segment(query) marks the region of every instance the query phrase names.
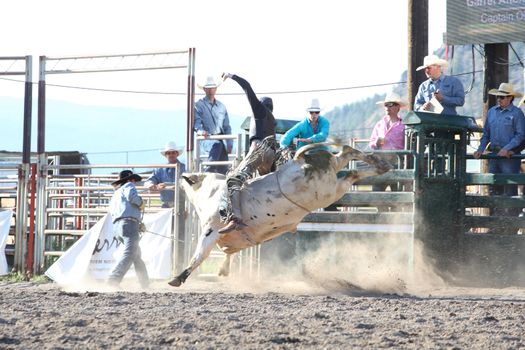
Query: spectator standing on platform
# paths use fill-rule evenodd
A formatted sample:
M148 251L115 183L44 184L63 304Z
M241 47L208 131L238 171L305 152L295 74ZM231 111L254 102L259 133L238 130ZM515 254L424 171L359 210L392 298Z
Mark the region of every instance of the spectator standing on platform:
M379 105L383 105L386 113L375 125L371 134L369 143L369 147L374 150L402 150L405 146L405 127L399 115L400 108L406 106L406 102L402 101L400 96L395 93L390 93L384 100L376 103ZM372 191L383 191L389 186L391 191L398 191L399 187L398 183L389 183L391 184L372 185ZM400 169L403 160L394 155L385 155L394 168Z
M174 207L174 198L175 192L172 188L176 185L179 174L183 173L186 169L185 164L179 161L178 156L182 153L182 148L177 147L176 143L170 140L160 152L167 160L169 164L178 164L177 168L163 168L155 169L153 173L145 182L145 186L151 191L160 191L160 197L163 208L170 208ZM172 187L169 189L166 187Z
M207 137L211 135L231 135L231 128L227 110L224 104L219 101L215 98L216 91L219 85L213 77L208 77L205 84L199 87L203 89L206 95L195 103L195 112L194 129L198 136L202 136ZM233 141L231 140L206 140L201 143L203 151L208 152L208 161L227 161L233 145ZM228 166L208 166L205 171L225 174L228 170Z
M305 145L327 141L326 140L329 134L330 126L330 122L324 117L320 115L321 110L319 100L317 99L312 99L310 106L306 110L309 114L306 118L296 124L284 134L280 141L280 145L282 148L289 147L293 141L297 136L297 149Z
M483 127L483 132L478 149L473 155L478 160L488 146L489 154L498 156L504 158L496 159L489 159L489 173L512 174L516 174L520 173L521 159L510 159L512 154L522 152L517 148L525 139L525 117L523 112L518 107L514 106L513 102L516 97L522 97L521 93L515 91L511 83L501 83L498 89L491 89L488 93L497 97L497 105L489 109L486 120ZM490 191L491 195L500 195L513 196L517 195L517 185L506 185L504 186L491 186ZM519 209L496 210L495 213L506 213L512 216L518 215Z
M137 192L135 183L142 180L141 176L132 172L131 170L124 170L119 173L119 179L111 184L116 189L110 201L110 214L112 218L114 234L117 239L123 243L124 247L124 252L117 264L111 273L107 283L112 286L118 286L133 263L142 289L149 287L149 278L145 264L141 257L141 253L139 245L140 237L139 226L142 220L142 211L144 208L144 202Z
M434 96L444 108L441 114L453 115L457 115L456 107L460 107L464 105L465 98L465 94L463 85L459 79L455 77L445 75L443 71L448 65L447 61L439 58L435 55L429 55L424 57L424 61L423 65L417 68L415 71L424 70L428 79L420 84L414 103L414 111L430 111L432 107L430 102Z

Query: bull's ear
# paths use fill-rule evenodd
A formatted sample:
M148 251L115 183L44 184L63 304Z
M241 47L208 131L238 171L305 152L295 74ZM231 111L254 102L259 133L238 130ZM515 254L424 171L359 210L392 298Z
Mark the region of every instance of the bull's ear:
M189 185L194 185L196 183L192 177L194 176L190 176L190 177L182 175L181 177L187 182L188 182Z

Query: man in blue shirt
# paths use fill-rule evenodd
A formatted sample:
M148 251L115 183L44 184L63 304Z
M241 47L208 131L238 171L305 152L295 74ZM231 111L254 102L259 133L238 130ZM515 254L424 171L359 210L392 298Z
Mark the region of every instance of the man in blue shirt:
M223 104L215 98L216 92L218 85L213 77L208 77L206 83L202 86L198 85L205 91L206 96L199 100L195 104L195 110L194 129L199 136L220 135L231 135L231 128L227 110L224 104ZM208 161L227 161L233 145L233 140L226 140L226 148L223 140L206 140L201 143L203 151L208 152ZM205 171L212 172L216 172L226 174L228 166L208 166Z
M419 87L414 103L414 111L432 111L432 105L430 102L434 96L444 108L441 114L453 115L457 115L456 108L464 105L465 99L465 94L463 85L458 78L444 75L442 70L448 65L447 61L439 58L435 55L430 55L424 57L424 64L416 69L415 71L424 70L428 80L424 81Z
M116 286L120 283L132 264L134 264L135 270L142 288L147 288L149 284L149 280L147 270L144 262L141 257L141 253L139 245L140 239L139 226L141 222L141 212L145 206L142 199L138 194L134 183L142 180L141 176L132 172L131 170L125 170L120 172L118 180L112 183L116 190L111 199L109 208L113 223L114 236L124 245L124 252L117 264L111 273L108 282L111 286Z
M154 170L153 174L145 181L145 186L151 191L160 191L160 197L162 204L162 208L170 208L174 207L174 197L175 191L172 189L167 189L167 187L172 187L176 185L179 174L184 173L186 170L185 164L179 161L178 157L182 151L172 140L166 144L164 148L160 153L167 158L169 164L177 164L177 168L161 168Z
M280 140L280 146L283 148L289 147L295 138L297 137L297 148L313 143L325 142L329 134L330 126L329 120L319 114L321 110L319 100L317 99L312 99L311 105L307 109L308 115L304 120L299 122L286 132Z
M473 155L477 160L488 146L489 153L504 158L496 159L489 159L489 173L513 174L520 174L521 159L510 159L512 154L522 152L518 148L525 139L525 117L523 112L517 107L513 105L514 98L523 96L514 90L512 84L508 83L501 83L498 89L491 89L488 93L497 97L497 105L489 109L486 120L483 127L483 134L478 149ZM490 193L493 195L500 195L513 196L517 195L517 185L507 185L505 186L492 186ZM520 210L511 210L513 216Z

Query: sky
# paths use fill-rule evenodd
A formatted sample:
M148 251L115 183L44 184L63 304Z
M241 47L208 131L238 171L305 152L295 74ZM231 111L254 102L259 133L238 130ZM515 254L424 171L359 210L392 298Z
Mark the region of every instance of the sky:
M407 0L343 1L336 0L314 1L245 1L239 0L145 1L33 1L17 0L2 5L4 15L0 24L3 33L2 48L3 55L28 55L53 57L175 51L194 47L196 51L196 81L202 83L209 74L218 77L224 72L235 73L249 80L256 92L274 97L276 114L292 119L301 118L311 98L319 98L325 110L369 96L371 91L387 92L390 87L309 93L279 94L274 93L362 86L397 82L407 65ZM187 69L166 71L54 75L47 78L48 83L101 88L143 91L185 92ZM104 104L161 108L185 108L184 96L165 96L157 97L110 93L89 93L57 88L48 88L48 98L63 99L85 104ZM445 25L445 0L430 0L430 50L440 48ZM221 93L241 93L240 88L230 80L220 87L218 94L232 113L243 115L249 114L249 108L242 95L225 95L221 97ZM38 78L35 61L34 82Z
M208 0L174 1L155 0L73 1L58 0L36 1L18 0L3 3L1 24L3 56L33 55L35 60L32 81L38 82L38 56L62 57L178 51L192 47L196 49L195 82L202 84L208 75L219 77L223 71L237 74L248 80L259 96L267 95L274 99L274 113L278 119L300 119L306 116L306 110L312 98L318 98L324 111L371 96L375 93L387 93L400 78L408 63L407 52L407 0L373 0L276 1ZM47 75L47 100L61 100L82 105L169 110L186 110L187 68L136 72ZM239 86L228 79L218 89L217 98L225 103L231 115L250 116L250 108ZM445 0L429 0L429 52L440 48L445 27ZM0 96L23 97L23 84L0 79ZM166 92L179 94L121 93L65 88L54 85L148 92ZM176 63L184 64L188 61L184 54L176 57ZM386 83L379 87L355 88ZM33 100L37 100L37 89L35 85ZM310 90L332 90L328 91L304 92ZM153 128L155 121L147 122ZM24 79L20 77L7 77L11 79Z

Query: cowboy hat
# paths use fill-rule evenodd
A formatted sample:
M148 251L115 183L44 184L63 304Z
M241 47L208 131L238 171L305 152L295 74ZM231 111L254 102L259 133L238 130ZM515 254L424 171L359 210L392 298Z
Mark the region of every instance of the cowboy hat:
M376 102L376 104L381 105L383 105L387 103L395 103L401 106L406 106L407 104L407 102L403 101L399 95L397 93L391 92L391 93L387 95L384 101L380 101Z
M305 110L308 112L320 112L321 110L320 104L318 99L312 99L310 106Z
M202 85L197 84L200 89L211 88L217 88L219 85L220 87L221 82L217 83L217 81L213 76L209 76L206 78L206 82Z
M175 151L179 153L179 155L182 153L183 149L182 147L178 147L175 142L171 141L170 141L168 142L167 142L164 148L165 149L160 150L160 152L164 157L166 154L166 152L171 151Z
M501 83L498 89L492 89L488 91L488 95L489 94L497 96L509 96L520 97L524 95L514 90L513 85L510 83Z
M446 67L448 66L448 62L446 60L442 59L435 55L428 55L424 57L424 60L423 65L416 68L416 71L419 71L428 67L429 66L434 65L438 65L442 67Z
M111 184L114 186L119 185L127 182L133 179L137 181L141 181L142 179L141 175L135 174L130 170L124 170L119 173L119 180L116 181Z

